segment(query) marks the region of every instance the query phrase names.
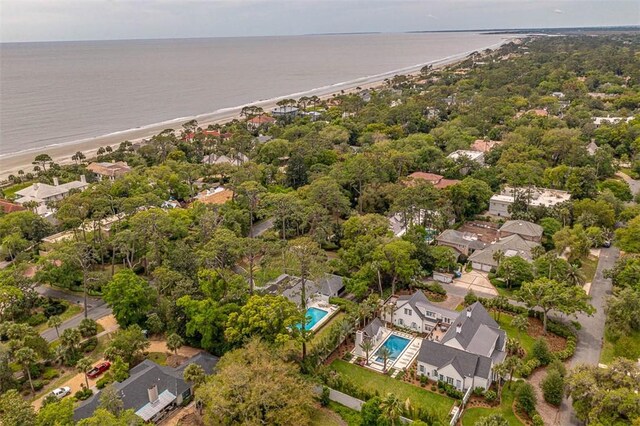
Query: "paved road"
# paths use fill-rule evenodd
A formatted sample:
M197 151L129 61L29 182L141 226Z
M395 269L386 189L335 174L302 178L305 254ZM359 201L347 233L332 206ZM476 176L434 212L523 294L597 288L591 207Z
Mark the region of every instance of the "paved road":
M253 233L254 237L256 237L260 236L267 231L272 228L274 224L274 218L270 218L253 224Z
M37 286L36 291L43 296L65 300L83 307L84 303L83 295L74 294L44 286ZM97 320L111 314L112 310L105 303L102 299L94 297L88 297L87 304L87 317L92 319ZM77 327L85 317L83 312L65 321L58 329L61 334L65 329ZM39 334L48 342L52 342L58 338L55 328L50 328Z
M631 190L632 194L636 195L636 194L640 193L640 180L635 180L626 174L622 172L617 172L616 175L622 178L629 186Z

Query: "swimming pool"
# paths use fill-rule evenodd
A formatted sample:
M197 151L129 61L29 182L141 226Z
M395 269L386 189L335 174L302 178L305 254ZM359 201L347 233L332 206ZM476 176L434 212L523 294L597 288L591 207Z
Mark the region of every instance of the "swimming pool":
M383 363L384 361L383 357L379 356L380 350L384 347L388 348L390 352L390 356L386 359L389 361L395 361L404 350L408 346L411 341L410 339L399 336L395 334L391 334L377 351L375 355L377 362Z
M306 312L306 320L305 329L310 330L324 318L329 312L315 307L309 307Z

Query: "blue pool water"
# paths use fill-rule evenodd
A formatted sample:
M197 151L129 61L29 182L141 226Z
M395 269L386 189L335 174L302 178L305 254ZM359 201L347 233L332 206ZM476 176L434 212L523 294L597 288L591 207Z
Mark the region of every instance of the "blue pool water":
M307 321L305 325L305 330L310 330L323 318L328 314L328 311L313 307L309 307L306 312L306 317Z
M388 337L381 347L376 353L376 361L381 363L385 360L380 356L377 355L382 347L387 347L391 353L387 361L395 361L402 352L410 343L410 339L409 339L393 334Z

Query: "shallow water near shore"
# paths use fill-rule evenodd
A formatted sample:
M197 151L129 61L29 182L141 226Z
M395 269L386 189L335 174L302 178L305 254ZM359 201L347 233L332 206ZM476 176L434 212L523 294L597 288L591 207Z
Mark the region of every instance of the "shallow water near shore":
M29 43L0 44L0 159L8 159L17 155L81 143L105 135L124 140L133 131L165 126L175 128L192 116L205 120L226 113L232 108L261 101L266 104L279 97L328 94L358 83L365 83L413 69L423 64L497 45L504 36L472 33L429 33L425 34L374 34L195 39Z

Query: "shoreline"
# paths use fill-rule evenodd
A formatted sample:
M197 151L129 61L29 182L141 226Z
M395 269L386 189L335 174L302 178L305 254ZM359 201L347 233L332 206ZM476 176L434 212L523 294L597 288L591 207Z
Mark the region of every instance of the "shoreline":
M500 42L483 48L456 54L435 60L371 76L362 77L351 81L333 84L322 87L232 107L222 108L213 112L183 117L152 124L139 128L120 131L87 139L15 153L11 153L0 156L0 180L5 180L10 175L22 170L26 173L31 172L33 168L32 162L36 155L44 153L49 154L55 163L64 165L74 162L71 158L76 152L80 151L89 159L95 158L100 147L110 146L114 148L124 141L140 142L153 136L168 128L178 128L184 123L193 119L197 120L200 127L205 127L211 124L223 124L239 117L239 113L244 106L253 105L262 107L266 112L276 107L279 100L314 95L324 100L330 98L336 94L353 92L356 88L369 89L378 87L388 78L398 75L415 75L425 66L430 65L436 68L442 68L462 61L472 53L489 49L494 50L506 43L523 36L505 36Z

